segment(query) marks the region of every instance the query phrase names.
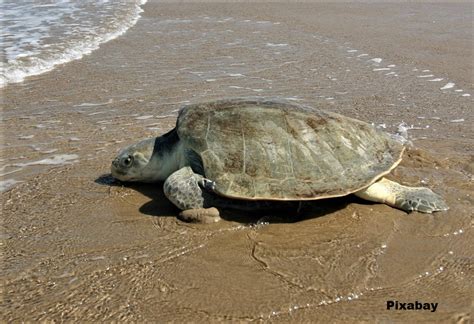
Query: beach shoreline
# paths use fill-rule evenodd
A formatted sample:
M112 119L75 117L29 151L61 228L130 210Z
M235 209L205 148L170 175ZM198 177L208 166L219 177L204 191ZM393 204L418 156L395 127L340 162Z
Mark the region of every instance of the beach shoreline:
M67 320L90 321L119 320L142 321L339 321L469 321L472 298L469 289L472 236L474 148L473 115L472 4L382 4L166 3L148 0L138 22L122 36L101 45L99 49L77 61L62 65L51 71L2 88L2 248L4 288L2 319L9 321ZM319 210L294 223L288 215L261 215L270 222L258 223L259 217L226 212L221 223L209 226L183 223L176 219L177 211L164 197L160 184L124 186L110 178L110 162L120 148L142 139L157 136L174 127L178 109L185 104L231 97L264 96L317 106L374 124L390 133L407 132L408 149L400 166L390 176L410 186L428 186L445 197L451 210L433 215L409 214L382 205L368 204L352 197L323 201ZM386 311L386 303L396 297L402 302L440 303L435 312Z

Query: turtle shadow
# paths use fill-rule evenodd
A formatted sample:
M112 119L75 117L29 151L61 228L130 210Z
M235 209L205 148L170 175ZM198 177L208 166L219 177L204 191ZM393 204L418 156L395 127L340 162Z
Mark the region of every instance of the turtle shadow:
M297 202L292 203L284 202L273 202L274 207L260 210L219 209L221 213L221 218L225 220L246 224L259 223L263 222L268 223L292 223L322 217L336 212L346 207L349 203L354 202L358 198L351 196L327 199L305 202L301 205ZM153 217L178 217L180 210L169 201L165 196L163 190L163 182L148 183L124 182L118 180L114 178L109 174L105 174L98 177L94 182L98 184L113 187L125 187L130 188L142 194L151 200L137 208L141 213Z
M100 185L112 187L124 187L132 189L149 198L151 200L140 207L137 206L138 210L142 213L149 216L164 217L175 217L179 214L179 209L166 199L163 190L163 182L151 183L127 182L123 182L116 179L110 174L103 174L93 181Z
M242 223L253 223L257 224L261 223L282 224L295 223L326 216L345 208L351 201L348 196L347 197L339 198L319 200L310 202L305 202L302 207L298 202L294 202L293 204L273 202L276 207L267 209L250 211L234 210L229 209L221 211L221 218Z

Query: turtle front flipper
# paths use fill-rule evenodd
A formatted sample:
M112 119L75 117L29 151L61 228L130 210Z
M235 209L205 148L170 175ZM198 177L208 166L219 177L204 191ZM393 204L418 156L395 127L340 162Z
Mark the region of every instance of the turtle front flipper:
M220 214L217 208L212 207L210 208L199 208L184 210L179 214L179 218L184 221L189 222L196 222L206 224L214 223L220 221Z
M207 183L205 178L198 174L194 173L190 167L183 167L169 176L164 183L164 193L169 200L182 211L179 215L181 219L188 222L209 223L218 222L220 219L219 212L212 204L212 198L209 193L204 192L198 183Z
M449 208L443 198L429 189L422 187L410 187L404 186L384 178L362 190L355 193L355 195L363 199L376 202L384 203L391 206L408 212L417 211L425 213L429 213L448 210Z

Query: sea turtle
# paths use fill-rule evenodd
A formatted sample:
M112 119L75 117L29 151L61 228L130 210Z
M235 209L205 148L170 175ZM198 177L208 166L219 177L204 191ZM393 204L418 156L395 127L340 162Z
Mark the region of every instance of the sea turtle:
M389 135L364 122L319 109L279 100L249 98L224 100L184 106L180 111L175 128L162 136L144 140L122 149L112 163L111 172L114 177L122 181L156 182L164 180L164 192L167 198L182 211L180 217L190 221L212 222L219 220L219 208L231 207L244 209L266 207L277 201L308 201L354 194L359 197L370 201L383 203L407 211L418 211L428 213L449 209L442 198L427 188L404 186L383 177L399 164L405 147Z

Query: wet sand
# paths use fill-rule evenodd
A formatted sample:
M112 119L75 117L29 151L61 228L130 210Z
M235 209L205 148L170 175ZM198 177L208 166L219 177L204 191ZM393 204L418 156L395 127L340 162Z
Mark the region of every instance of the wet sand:
M2 136L2 186L13 186L2 193L2 295L1 318L5 321L70 320L197 321L345 322L349 321L432 322L469 322L472 303L473 138L472 4L350 4L177 4L149 1L139 22L122 37L105 44L86 58L3 89ZM369 122L394 133L403 122L407 123L410 142L402 164L389 177L408 185L429 187L445 197L451 210L431 215L404 212L351 197L322 201L316 209L300 217L293 213L252 215L226 211L222 222L212 225L187 224L175 219L178 212L164 197L159 184L123 186L109 176L110 161L121 147L146 137L155 136L173 128L178 108L183 104L220 98L257 95L281 98L318 106ZM439 303L436 312L386 310L387 301Z

